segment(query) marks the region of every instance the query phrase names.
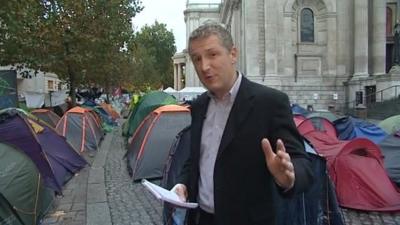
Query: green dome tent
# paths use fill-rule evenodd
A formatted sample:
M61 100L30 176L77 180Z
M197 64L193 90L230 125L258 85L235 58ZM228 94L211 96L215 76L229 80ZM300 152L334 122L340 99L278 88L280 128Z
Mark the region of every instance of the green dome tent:
M170 95L164 92L160 91L155 91L146 94L141 98L133 110L130 114L127 120L123 126L123 133L122 131L123 136L128 137L132 136L136 129L146 116L155 109L161 106L166 105L173 104L177 104L176 99Z
M49 209L52 201L54 192L44 186L40 175L34 163L25 154L13 147L2 143L0 143L0 224L25 225L36 225Z
M394 115L396 116L392 116L388 118L387 118L379 123L378 126L388 133L389 134L393 134L399 131L400 131L400 115Z

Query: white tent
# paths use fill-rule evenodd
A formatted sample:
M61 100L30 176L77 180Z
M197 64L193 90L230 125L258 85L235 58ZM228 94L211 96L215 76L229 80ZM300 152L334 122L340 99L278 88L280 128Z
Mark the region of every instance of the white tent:
M194 99L199 95L200 95L206 91L208 91L203 87L186 87L179 91L178 90L179 96L179 101L193 100Z
M174 89L175 88L169 87L164 90L163 91L167 93L174 93L178 91Z
M164 90L162 91L173 96L177 99L179 99L179 96L178 91L171 87L169 87Z

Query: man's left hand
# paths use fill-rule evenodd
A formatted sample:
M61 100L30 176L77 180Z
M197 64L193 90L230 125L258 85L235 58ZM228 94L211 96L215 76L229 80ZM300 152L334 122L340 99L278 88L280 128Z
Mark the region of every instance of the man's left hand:
M287 153L284 145L282 140L278 139L276 145L276 152L273 151L269 141L267 138L263 138L261 143L264 153L267 166L270 172L273 176L276 182L279 186L285 190L289 190L294 186L295 178L294 167L289 154Z

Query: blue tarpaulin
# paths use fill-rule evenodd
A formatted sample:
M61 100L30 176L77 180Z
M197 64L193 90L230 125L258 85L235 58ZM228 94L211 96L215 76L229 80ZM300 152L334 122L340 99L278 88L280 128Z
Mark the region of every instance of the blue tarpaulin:
M341 140L351 140L357 137L361 137L366 138L375 143L375 144L379 144L383 139L385 139L388 134L383 130L377 126L367 121L355 118L350 116L348 117L344 117L334 121L334 124L338 134L338 138Z
M292 104L291 109L292 109L292 113L295 114L299 114L305 116L309 114L310 112L304 108L297 104Z

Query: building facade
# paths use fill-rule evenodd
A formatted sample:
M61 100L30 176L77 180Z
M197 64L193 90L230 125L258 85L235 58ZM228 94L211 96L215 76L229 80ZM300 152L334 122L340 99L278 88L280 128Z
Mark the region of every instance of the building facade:
M340 110L346 107L353 107L358 104L366 105L376 101L382 101L397 96L397 88L392 88L400 83L400 71L393 65L394 57L394 26L396 22L398 5L396 0L253 0L249 1L239 0L224 0L218 4L201 4L188 2L184 13L188 37L191 31L200 25L209 21L215 21L225 24L232 34L240 56L238 67L250 80L281 90L288 94L292 103L296 103L302 106L313 105L313 109L325 109L329 107ZM185 84L180 86L201 86L188 55L185 53Z

